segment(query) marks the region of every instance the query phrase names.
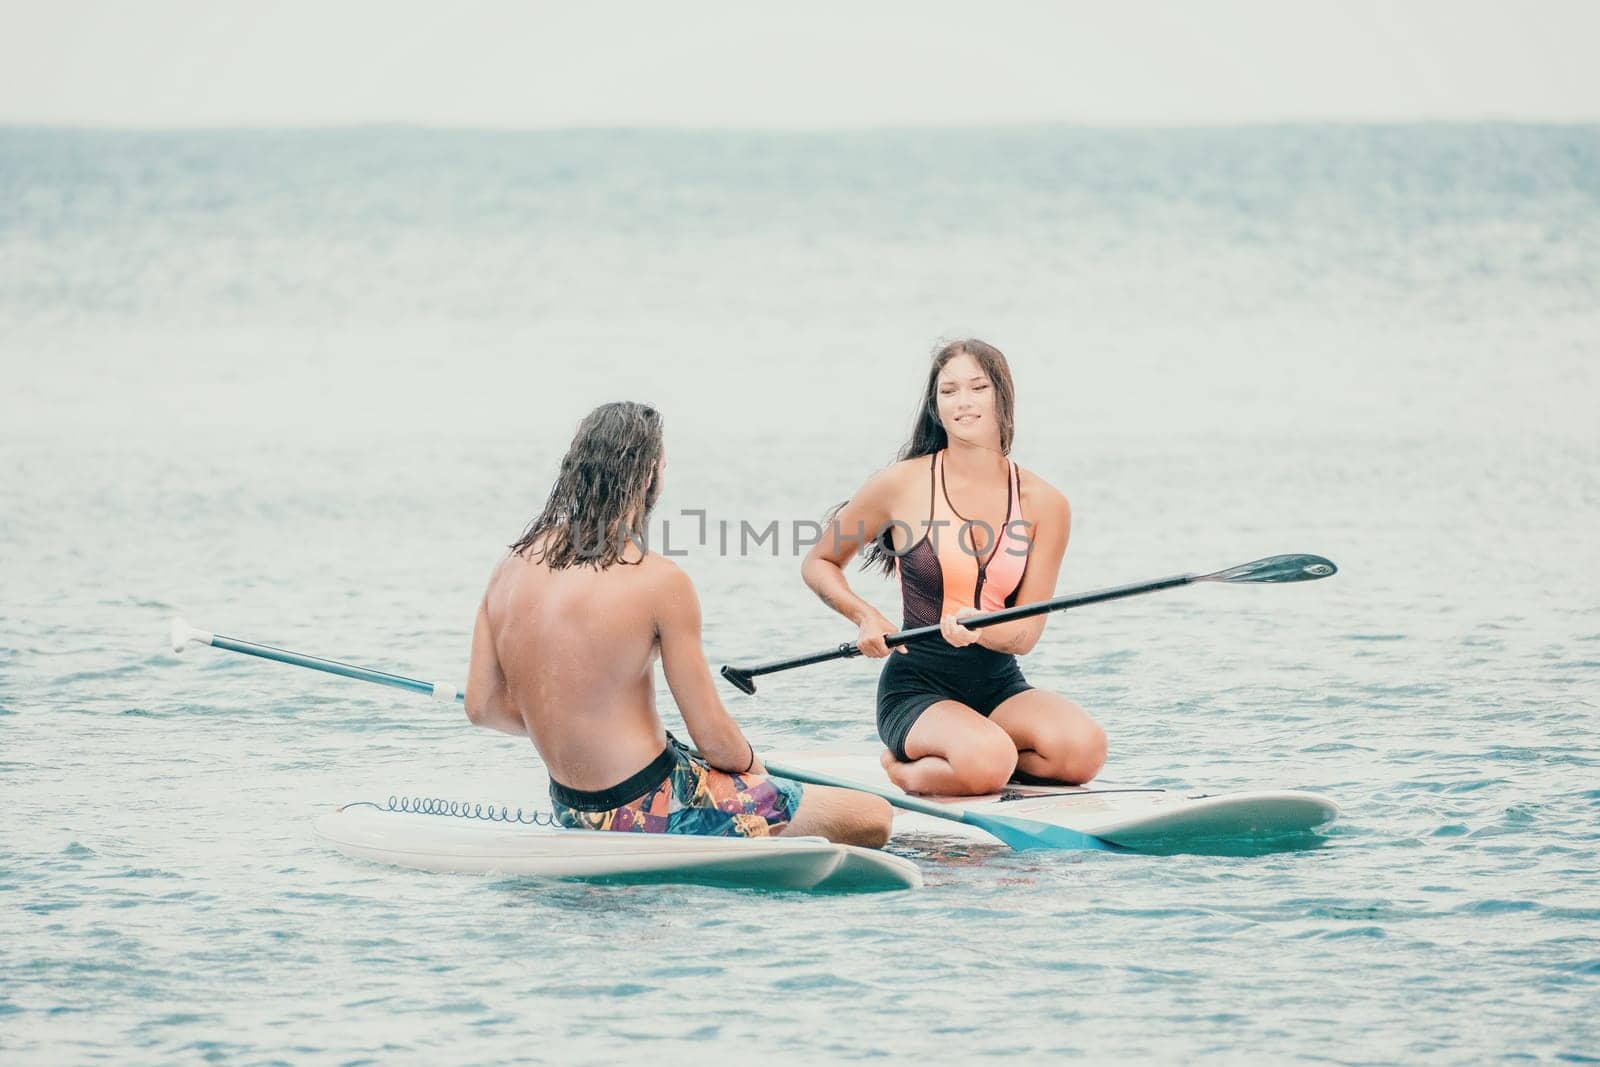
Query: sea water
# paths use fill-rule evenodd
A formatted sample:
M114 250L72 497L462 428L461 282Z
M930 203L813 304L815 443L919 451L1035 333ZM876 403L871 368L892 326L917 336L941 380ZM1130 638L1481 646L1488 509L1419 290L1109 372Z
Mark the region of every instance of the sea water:
M0 922L0 1057L7 1062L599 1062L749 1057L775 1060L1381 1062L1595 1059L1600 989L1600 572L1593 553L1600 522L1600 132L1594 127L1426 126L1125 130L1057 128L797 134L657 132L473 133L399 129L177 133L0 130ZM1220 567L1278 552L1321 552L1342 567L1333 580L1286 587L1193 587L1054 616L1025 667L1031 680L1082 702L1111 735L1105 781L1204 790L1303 787L1336 799L1343 815L1312 847L1251 857L1052 854L895 841L926 872L923 892L858 897L440 876L353 862L316 842L314 817L347 800L437 795L543 809L545 775L528 743L470 727L455 706L194 646L179 659L165 647L168 620L432 680L460 681L486 572L540 504L577 418L606 399L650 400L665 412L669 469L653 529L698 584L713 665L822 649L853 636L798 580L805 526L895 456L937 340L968 334L1001 346L1018 381L1016 459L1066 492L1074 509L1063 591ZM853 660L762 679L760 698L723 697L763 751L874 750L874 664ZM855 587L897 617L894 584L852 570Z

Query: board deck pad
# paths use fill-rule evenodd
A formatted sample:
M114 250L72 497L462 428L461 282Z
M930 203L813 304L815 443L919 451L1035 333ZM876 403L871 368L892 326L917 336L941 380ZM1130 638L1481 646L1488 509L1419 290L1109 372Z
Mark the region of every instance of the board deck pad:
M1059 825L1099 836L1132 850L1156 852L1219 852L1241 855L1241 850L1222 846L1262 844L1289 844L1337 818L1339 807L1327 797L1299 790L1255 790L1220 794L1093 783L1087 786L1011 783L1000 793L977 797L921 797L950 807ZM815 751L773 754L773 761L896 792L874 753ZM896 811L893 833L992 842L993 838L977 827L912 812Z

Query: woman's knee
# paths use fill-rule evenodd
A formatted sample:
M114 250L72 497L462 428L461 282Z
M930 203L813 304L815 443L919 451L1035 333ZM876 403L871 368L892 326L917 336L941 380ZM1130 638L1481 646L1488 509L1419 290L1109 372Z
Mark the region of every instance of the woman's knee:
M1075 784L1085 783L1095 777L1105 765L1108 749L1108 740L1104 729L1091 719L1086 719L1083 724L1068 733L1058 744L1053 762L1059 769L1058 775L1062 780Z
M949 758L952 768L960 779L965 794L974 795L998 792L1008 783L1017 768L1018 751L1015 744L1006 732L997 726L976 736L960 753Z
M1106 763L1108 752L1108 738L1104 728L1091 720L1082 748L1082 766L1085 772L1084 782L1100 772Z

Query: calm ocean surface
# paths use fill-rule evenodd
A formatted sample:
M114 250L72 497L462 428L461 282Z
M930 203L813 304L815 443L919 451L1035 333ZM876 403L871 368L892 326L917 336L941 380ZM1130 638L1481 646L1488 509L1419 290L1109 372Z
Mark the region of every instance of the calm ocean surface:
M159 134L0 129L0 824L0 1058L7 1062L622 1062L1058 1059L1358 1063L1600 1060L1600 564L1600 128L1417 126L1098 131L1063 128L843 134L445 133L400 129ZM801 585L790 535L740 556L737 525L813 519L894 454L935 341L971 332L1007 351L1019 385L1017 459L1063 488L1076 512L1063 589L1085 589L1299 550L1329 555L1342 574L1305 587L1192 588L1056 616L1024 668L1094 711L1112 736L1106 781L1231 789L1298 786L1333 796L1345 813L1318 848L1251 858L1015 854L897 842L923 865L929 888L899 896L807 897L680 887L607 887L438 876L356 863L317 845L312 819L341 801L425 792L543 807L545 779L532 749L419 698L196 647L179 660L163 647L172 614L204 628L427 678L462 678L473 613L490 565L538 505L577 418L604 399L652 400L667 414L669 481L658 513L700 587L712 662L755 660L828 646L851 636ZM785 674L727 702L761 747L873 747L873 665L854 661ZM696 509L733 528L729 554L697 543ZM894 586L862 575L857 587L897 615Z

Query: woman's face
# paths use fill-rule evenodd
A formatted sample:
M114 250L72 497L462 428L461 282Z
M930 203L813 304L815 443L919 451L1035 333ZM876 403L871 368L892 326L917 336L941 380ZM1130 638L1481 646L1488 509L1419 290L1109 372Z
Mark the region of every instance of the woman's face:
M1000 427L995 410L995 391L992 382L973 356L962 352L948 361L940 371L935 385L938 416L950 439L999 450Z

